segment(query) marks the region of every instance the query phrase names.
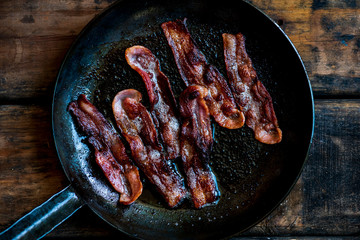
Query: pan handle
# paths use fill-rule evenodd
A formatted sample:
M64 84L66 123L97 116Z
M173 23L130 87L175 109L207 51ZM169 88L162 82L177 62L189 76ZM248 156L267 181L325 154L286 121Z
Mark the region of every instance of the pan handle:
M7 229L0 234L0 240L11 239L39 239L47 234L64 221L84 205L84 203L78 198L73 189L71 185L70 185L64 189L53 196L41 205L31 211L20 219Z

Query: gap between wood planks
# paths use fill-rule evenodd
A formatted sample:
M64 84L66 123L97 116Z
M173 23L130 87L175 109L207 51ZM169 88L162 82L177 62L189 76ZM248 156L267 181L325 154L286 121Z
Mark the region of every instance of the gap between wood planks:
M19 0L6 2L3 4L4 18L0 19L0 61L2 65L0 72L0 104L33 104L51 101L51 97L47 94L53 91L56 76L66 52L81 29L97 14L113 1L84 1L77 3L68 0L61 2L26 2L26 4ZM360 32L358 27L360 20L360 10L355 1L325 0L294 0L290 1L276 0L269 1L257 0L247 0L270 16L280 26L293 42L300 54L307 69L313 88L315 98L322 99L360 99L359 61L360 57Z

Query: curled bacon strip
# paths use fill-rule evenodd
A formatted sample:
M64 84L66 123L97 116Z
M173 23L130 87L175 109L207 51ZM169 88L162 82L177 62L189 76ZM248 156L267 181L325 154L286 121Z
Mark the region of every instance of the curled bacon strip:
M245 113L246 119L246 123L255 133L255 138L259 141L268 144L272 144L279 143L282 139L282 131L280 130L273 106L272 99L265 87L260 81L245 48L245 37L240 33L233 35L224 33L223 35L225 61L230 85L235 99L241 110Z
M89 136L88 140L95 150L95 157L96 161L109 181L116 191L120 193L120 203L127 205L135 201L141 194L143 189L138 170L131 162L125 151L125 148L115 130L99 111L87 99L85 95L80 95L77 100L70 103L68 109L75 117L82 130Z
M173 52L174 57L181 76L187 86L194 85L200 85L209 89L210 93L206 100L211 114L219 125L226 128L233 129L242 127L244 123L244 116L242 112L237 109L230 89L225 79L215 67L207 63L207 61L203 53L198 49L187 28L186 27L186 18L183 21L179 20L166 22L161 25L170 46Z
M196 208L212 203L218 200L220 193L217 187L216 179L208 163L213 142L210 119L209 110L204 99L205 99L208 94L208 90L204 87L198 85L194 85L187 88L180 96L180 109L183 120L181 136L181 148L182 160L187 180L187 185L189 186L193 202Z
M125 53L126 59L129 65L141 75L146 86L150 102L150 111L153 117L154 122L159 130L159 133L163 141L167 154L167 159L174 159L180 156L180 141L179 137L180 133L180 124L176 112L177 106L168 78L161 72L158 59L152 54L150 50L142 46L134 46L127 49Z
M116 122L123 135L128 142L130 146L134 160L139 168L143 171L151 183L155 185L157 189L167 202L170 207L175 207L185 197L186 191L183 182L183 180L175 169L164 158L161 145L158 143L156 130L152 119L149 113L146 109L140 102L142 98L141 93L133 89L128 89L120 92L115 96L112 106Z

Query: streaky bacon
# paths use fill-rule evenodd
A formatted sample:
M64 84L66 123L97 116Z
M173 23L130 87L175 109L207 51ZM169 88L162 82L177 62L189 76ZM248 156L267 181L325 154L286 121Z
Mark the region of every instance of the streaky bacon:
M204 55L196 45L189 32L186 26L186 19L180 20L166 22L161 25L167 39L168 43L171 48L179 71L182 78L187 86L194 85L200 85L206 87L210 91L210 95L206 99L210 113L218 124L223 127L230 129L234 129L242 127L245 121L243 113L237 109L230 89L226 81L219 71L212 65L208 64Z
M224 33L223 35L225 60L229 82L234 97L241 110L245 113L246 121L247 126L254 130L256 139L262 143L271 144L279 143L282 139L282 131L280 130L273 106L272 99L265 87L260 81L254 68L252 62L245 49L245 37L240 33L235 35Z
M95 157L96 161L109 181L116 191L120 193L120 203L127 205L132 203L141 195L143 187L139 176L139 172L136 166L134 166L125 151L125 148L115 130L112 126L96 108L93 104L89 102L85 95L81 94L76 101L71 102L68 107L68 109L77 120L78 124L88 137L88 141L95 148Z
M162 153L162 148L157 139L157 133L152 119L150 114L140 102L142 98L141 93L133 89L128 89L120 92L114 98L112 107L117 125L130 146L133 158L137 165L144 173L151 183L155 185L157 189L164 198L170 207L174 207L180 203L187 193L182 178L174 167L167 161L165 159Z
M165 149L167 153L166 158L169 159L174 159L180 156L180 125L177 110L177 105L168 79L160 69L159 60L154 56L150 50L142 46L133 46L133 47L126 49L125 56L129 65L141 75L146 86L150 102L150 110L155 124L159 131L160 137L162 138Z
M213 142L209 110L205 101L205 99L209 94L207 88L197 85L192 85L183 92L180 97L180 110L183 121L181 135L181 151L184 170L187 180L187 184L190 190L195 208L200 208L208 204L216 202L220 198L220 193L217 187L216 179L209 165L209 158Z

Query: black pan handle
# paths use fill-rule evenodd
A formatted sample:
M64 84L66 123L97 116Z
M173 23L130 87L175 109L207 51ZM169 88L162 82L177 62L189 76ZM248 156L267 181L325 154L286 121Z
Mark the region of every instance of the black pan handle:
M31 211L20 219L7 229L0 234L0 240L14 239L40 239L64 221L84 205L84 203L78 198L73 189L71 185L70 185L64 189L53 196L41 205Z

